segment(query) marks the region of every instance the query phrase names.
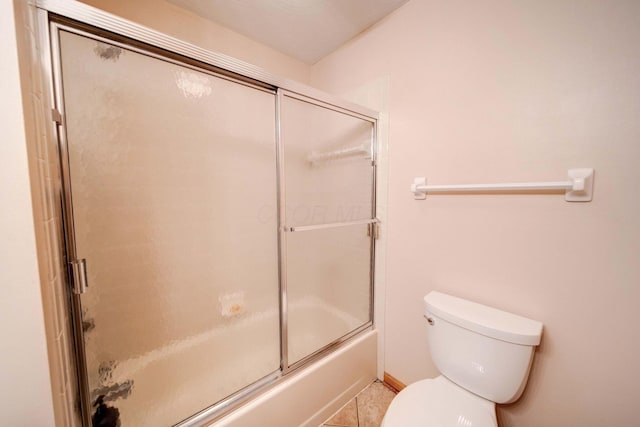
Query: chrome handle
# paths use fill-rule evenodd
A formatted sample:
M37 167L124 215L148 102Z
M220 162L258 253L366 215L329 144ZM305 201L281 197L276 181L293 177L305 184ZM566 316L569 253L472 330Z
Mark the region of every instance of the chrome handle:
M429 317L426 314L422 316L426 319L429 324L430 325L434 325L434 322L433 318Z
M328 228L332 228L348 226L370 224L376 224L380 222L376 217L372 219L368 219L345 222L330 223L313 225L301 226L293 226L295 227L287 226L283 227L284 232L290 232L311 231Z
M72 271L72 278L73 292L78 295L83 294L86 290L88 286L87 274L86 267L86 259L77 259L70 262Z

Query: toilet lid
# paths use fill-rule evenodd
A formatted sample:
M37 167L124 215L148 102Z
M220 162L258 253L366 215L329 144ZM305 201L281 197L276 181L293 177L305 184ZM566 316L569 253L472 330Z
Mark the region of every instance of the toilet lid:
M444 377L441 376L435 379L423 380L412 384L405 388L394 398L385 415L382 427L497 427L494 403L473 394L456 385Z

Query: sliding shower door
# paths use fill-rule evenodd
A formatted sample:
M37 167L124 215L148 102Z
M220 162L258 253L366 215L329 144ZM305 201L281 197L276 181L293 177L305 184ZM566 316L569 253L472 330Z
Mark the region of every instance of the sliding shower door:
M375 124L369 119L347 112L334 109L305 98L285 92L281 97L281 135L284 154L284 186L286 197L284 213L284 233L286 257L287 345L288 366L291 366L371 322L373 240L375 222L373 141Z
M61 26L54 26L52 37L56 65L58 105L64 118L60 130L67 213L68 261L76 267L76 283L85 265L88 288L80 293L85 365L94 423L117 412L122 426L170 426L280 370L275 103L274 91L223 77L208 71Z

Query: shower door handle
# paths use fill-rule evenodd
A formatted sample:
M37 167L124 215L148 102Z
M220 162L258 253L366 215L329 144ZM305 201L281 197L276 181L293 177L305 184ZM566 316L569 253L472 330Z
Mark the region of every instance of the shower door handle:
M86 270L86 259L77 259L70 262L71 268L72 278L73 292L76 294L83 294L88 287L87 275Z

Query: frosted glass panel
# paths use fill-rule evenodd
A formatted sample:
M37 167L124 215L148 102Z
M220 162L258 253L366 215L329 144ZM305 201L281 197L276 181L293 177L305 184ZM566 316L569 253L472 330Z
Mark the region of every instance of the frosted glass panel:
M370 318L370 273L371 239L368 235L367 225L350 226L291 233L287 234L288 330L289 355L290 365L368 322Z
M373 123L316 105L284 96L282 108L282 130L285 158L286 204L286 226L294 226L353 221L372 218L372 194L373 172L371 153L373 130Z
M373 168L371 155L373 132L373 124L368 121L312 103L285 96L282 103L282 132L284 152L286 202L285 227L300 227L368 220L373 218ZM290 365L317 351L370 321L371 257L371 242L367 224L290 232L286 233L288 325L288 361Z
M61 32L62 71L75 231L78 257L87 259L89 289L82 297L88 376L93 400L104 394L106 405L119 409L122 426L170 426L280 368L279 339L276 202L275 103L274 94L67 32Z

